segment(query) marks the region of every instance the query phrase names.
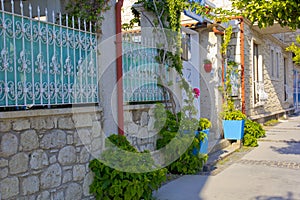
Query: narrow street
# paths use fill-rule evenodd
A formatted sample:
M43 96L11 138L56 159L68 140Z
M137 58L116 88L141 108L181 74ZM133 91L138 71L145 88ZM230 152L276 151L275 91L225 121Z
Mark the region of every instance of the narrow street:
M210 173L213 175L198 175L184 176L165 185L156 193L157 200L239 200L300 200L300 116L294 116L275 126L268 128L266 135L268 136L259 141L259 146L248 152L241 157L229 162L228 166L216 173ZM223 163L226 167L226 158ZM238 152L230 156L231 157Z

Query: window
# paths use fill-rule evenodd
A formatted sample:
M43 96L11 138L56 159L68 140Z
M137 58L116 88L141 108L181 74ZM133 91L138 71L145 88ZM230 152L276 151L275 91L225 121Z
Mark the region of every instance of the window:
M264 86L263 69L263 60L262 56L260 52L260 45L254 42L253 43L253 53L252 51L253 56L252 73L253 81L254 105L261 105L263 102L267 97L267 95L264 90ZM275 53L271 51L271 55L273 53Z
M284 58L284 64L283 62L284 66L284 101L287 101L288 97L288 91L289 89L287 83L287 78L288 80L287 73L288 75L287 68L287 60L288 59Z
M186 61L190 60L191 56L191 38L190 34L183 32L182 33L182 56L181 54L182 59Z
M271 77L274 77L275 73L274 57L274 51L275 50L271 49L270 60L271 58Z
M270 55L271 73L271 78L274 80L279 79L280 73L280 63L281 53L277 50L272 48L271 51Z
M276 54L276 78L279 78L279 63L280 65L279 59L279 55L280 55L277 51Z

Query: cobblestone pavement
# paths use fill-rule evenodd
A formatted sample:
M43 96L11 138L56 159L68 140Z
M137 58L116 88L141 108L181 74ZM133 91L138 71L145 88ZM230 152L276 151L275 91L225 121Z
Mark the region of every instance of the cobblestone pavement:
M236 162L236 163L248 165L260 165L272 167L285 168L291 169L300 170L300 161L299 163L295 162L278 161L260 160L247 160L243 159Z

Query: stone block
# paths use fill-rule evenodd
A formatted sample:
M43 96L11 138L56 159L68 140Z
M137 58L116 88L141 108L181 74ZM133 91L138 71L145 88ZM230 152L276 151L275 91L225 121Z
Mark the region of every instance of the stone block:
M63 165L68 165L72 164L76 162L76 151L74 147L72 146L67 146L63 148L59 151L58 158L59 163L61 163Z
M34 193L39 191L39 178L36 176L30 176L26 178L22 181L22 190L23 195L33 194Z
M79 184L75 183L70 183L65 192L65 200L81 200L82 196L82 188Z
M51 156L49 160L50 164L52 164L58 161L57 160L57 159L55 155L53 156Z
M10 131L12 126L11 121L7 120L3 121L0 121L0 132L4 132L3 133L5 132L9 132Z
M93 123L92 125L92 119L90 115L88 114L74 114L72 117L73 120L75 125L75 128L92 127Z
M89 187L93 181L94 175L92 172L90 172L84 177L83 186L83 192L84 196L88 196L90 195L89 191Z
M24 131L21 135L20 144L21 142L22 150L24 151L28 151L38 148L39 145L39 141L38 136L35 130L26 130L28 131Z
M30 163L30 167L33 169L40 169L44 167L44 166L48 166L49 165L48 158L47 154L42 150L38 150L34 151L31 155Z
M66 137L66 133L64 131L60 130L52 130L43 137L40 144L41 148L48 149L57 148L61 148L66 145L67 140Z
M15 196L19 194L19 189L18 184L19 186L19 181L17 177L10 177L12 178L7 178L1 181L0 182L0 193L2 197L2 199L7 199Z
M13 156L9 162L9 170L11 174L16 174L24 172L28 170L29 158L29 156L25 153L21 152L23 153L19 153Z
M89 161L90 159L90 154L86 147L83 147L80 153L79 160L80 163L85 163Z
M93 138L100 137L102 133L102 130L101 125L99 121L94 121L93 123L92 132L92 136Z
M139 138L147 138L149 134L148 131L148 129L144 127L142 128L138 131L138 134L137 134Z
M0 145L0 156L3 157L8 157L12 155L17 153L18 147L18 138L14 135L10 133L9 133L2 135L2 139Z
M58 121L58 128L62 129L66 129L71 130L69 129L74 129L74 122L73 122L71 117L61 117L63 118L59 118Z
M150 117L149 120L147 128L148 128L148 131L153 132L158 132L155 128L155 123L156 121L154 117Z
M54 164L50 166L45 170L43 172L41 175L40 181L41 183L41 189L48 189L57 187L61 184L62 174L61 168L59 164Z
M73 144L74 140L73 136L71 135L67 135L67 144L69 145Z
M102 138L97 138L93 140L91 146L91 151L94 152L102 149L104 141Z
M50 193L47 191L43 191L42 193L38 195L36 200L49 200L50 198Z
M126 124L124 128L125 128L125 132L129 135L134 135L138 133L139 127L139 126L134 123L128 123L130 124Z
M64 195L64 191L56 191L52 193L51 196L51 200L64 200L65 199Z
M63 178L62 183L66 183L72 181L73 177L72 176L73 173L72 170L65 170L63 174Z
M129 111L124 111L124 122L126 123L127 122L132 123L133 122L132 119L132 113Z
M148 124L149 116L147 112L142 112L140 121L140 125L143 126L147 126Z
M87 145L91 144L92 139L92 135L89 130L85 129L78 129L76 132L75 139L74 139L76 144L82 144Z
M0 159L0 167L4 167L8 166L8 160L4 159Z
M34 118L30 120L31 122L31 128L35 129L36 130L44 129L46 126L46 122L44 118L42 118L36 117L38 118Z
M13 130L18 131L27 130L25 129L30 129L30 124L29 120L25 119L21 120L21 119L16 120L18 121L14 121L12 125L13 125Z
M0 179L6 178L8 175L8 168L4 168L0 169Z
M83 180L86 174L85 165L75 165L73 168L73 179L74 181L78 181Z

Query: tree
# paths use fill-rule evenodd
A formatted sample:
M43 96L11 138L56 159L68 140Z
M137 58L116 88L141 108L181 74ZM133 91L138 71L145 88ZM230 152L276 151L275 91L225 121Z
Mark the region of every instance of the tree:
M243 15L253 22L257 22L260 28L268 26L273 25L276 20L281 26L287 26L293 29L300 28L300 0L242 0L232 0L233 4L233 7L241 11Z
M294 60L296 64L300 65L300 46L299 48L300 44L300 37L299 35L296 39L296 40L298 44L298 47L295 43L291 43L293 44L286 49L288 51L289 51L293 52L295 55L293 59Z

